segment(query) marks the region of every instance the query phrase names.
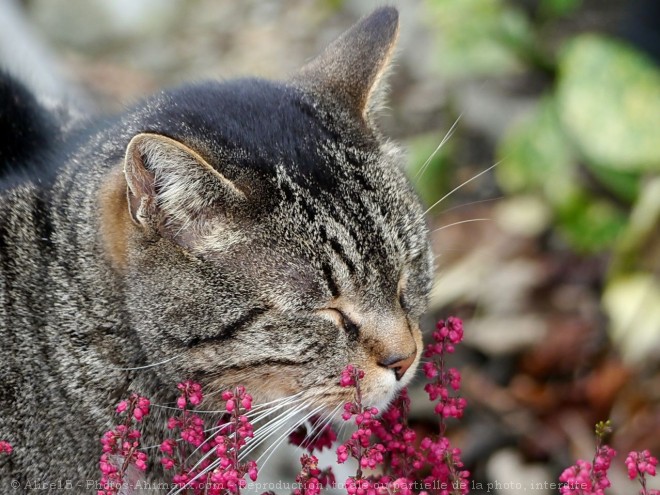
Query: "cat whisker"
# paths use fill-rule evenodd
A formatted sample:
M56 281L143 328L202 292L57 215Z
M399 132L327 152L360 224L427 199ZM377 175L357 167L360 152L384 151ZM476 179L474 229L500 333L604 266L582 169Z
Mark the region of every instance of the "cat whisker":
M263 419L273 415L277 411L285 407L287 407L303 400L303 398L297 397L301 394L296 394L293 396L286 397L281 400L271 402L280 402L275 406L270 408L262 411L261 412L253 410L249 412L246 416L256 416L250 421L253 425L257 423ZM259 412L259 414L255 413Z
M278 410L302 400L302 398L296 400L295 397L301 394L297 394L294 396L286 397L284 401L280 400L276 406L261 412L262 413L257 414L258 411L252 410L246 414L247 417L256 416L250 421L253 425L265 418L271 415ZM194 454L206 443L212 440L226 425L222 425L206 430L214 432L205 441L190 454L189 458ZM213 452L209 452L195 465L193 469L196 468L199 463L209 456ZM275 400L270 402L276 402Z
M289 411L277 417L256 431L254 438L250 440L246 450L242 451L240 455L240 459L243 460L263 443L268 438L297 415L309 407L312 403L305 402L300 409Z
M184 490L189 487L192 482L200 478L220 465L220 460L216 460L209 464L206 468L202 470L192 479L184 485L175 490L174 489L169 492L169 495L175 495L182 492ZM203 461L213 454L213 448L201 458L191 469L192 470L196 469ZM283 413L278 417L287 420L294 415L298 413L298 411L288 411ZM238 460L244 460L243 452ZM266 413L262 413L263 416ZM278 422L282 420L280 419Z
M431 154L424 163L420 169L414 177L417 184L421 179L424 173L434 157L442 147L449 139L453 134L455 128L458 123L462 117L463 113L461 113L455 121L440 143Z
M278 430L283 425L297 414L299 414L312 404L315 397L322 396L326 392L335 386L328 386L309 397L307 397L301 408L294 411L285 419L281 416L272 421L255 431L255 437L251 439L248 447L245 451L241 452L241 459L243 459L262 444L265 440ZM318 410L322 410L323 406L319 406Z
M458 205L452 207L441 211L437 214L439 215L455 210L474 205L484 203L496 201L504 198L504 196L497 196L497 197L486 199L473 201Z
M184 489L193 481L197 479L216 468L220 464L220 460L216 460L196 475L194 479L178 490L171 494L175 495L179 493ZM279 428L279 424L282 422L286 423L290 419L300 412L298 411L290 411L282 414L276 422L277 426L274 431L265 436L258 444L262 443L267 438ZM243 452L242 452L239 458L241 462L256 446ZM194 466L196 467L204 460L202 459ZM209 453L204 458L208 457ZM270 429L270 426L266 429Z
M489 218L474 218L476 219L471 219L460 221L454 222L443 226L433 230L432 233L434 233L445 229L454 226L467 223L483 221L489 221L493 219Z
M340 439L341 439L348 424L348 422L344 421L340 427L338 432L337 433L337 438Z
M251 410L254 411L262 409L269 406L277 404L283 401L289 401L298 398L302 400L301 396L304 394L304 390L297 393L289 396L281 397L268 402L256 404Z
M300 392L291 396L282 397L267 403L259 404L244 415L250 418L253 424L258 422L269 415L281 408L292 404L303 399L294 400L304 392ZM212 432L213 435L222 430L226 425L218 425L203 430L204 433ZM177 407L156 404L151 404L152 407L169 410L173 410L182 411ZM212 411L195 410L194 413L223 414L227 411L222 410ZM278 403L278 401L282 403L276 406L265 412L259 412L267 406ZM152 446L144 447L140 450L148 450L160 447L160 445L154 445ZM183 441L180 438L175 440L178 442ZM207 441L211 440L212 436L205 440Z
M342 404L340 404L323 420L321 420L310 429L310 431L303 440L297 450L307 449L310 445L314 444L319 437L323 432L327 426L333 422L342 407Z
M248 417L261 410L284 401L288 401L300 396L304 393L302 391L290 396L286 396L264 403L259 403L252 407L251 411L247 415ZM225 410L195 410L195 413L206 414L222 414L226 412ZM170 407L173 409L177 409L179 408ZM207 394L207 398L208 396L211 394Z
M116 368L117 370L122 371L132 371L146 369L158 366L170 362L179 357L183 355L185 353L180 353L168 359L152 364L136 367L120 368Z
M261 465L261 469L264 469L273 454L281 444L295 429L321 410L322 410L324 406L320 405L296 423L276 439L274 443L266 449L262 455L257 459L257 463L259 463L263 457L269 450L271 451Z
M502 161L500 160L491 166L467 180L462 183L456 187L446 194L432 205L422 214L421 220L434 208L439 204L450 196L455 192L459 190L466 185L476 179L485 174L500 164Z

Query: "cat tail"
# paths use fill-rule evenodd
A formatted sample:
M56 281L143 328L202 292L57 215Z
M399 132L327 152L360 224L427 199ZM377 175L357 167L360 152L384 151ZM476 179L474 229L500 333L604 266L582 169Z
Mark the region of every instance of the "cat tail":
M61 76L55 62L56 56L41 39L32 27L21 4L15 1L3 2L0 11L0 180L11 172L22 172L31 163L39 170L39 157L46 156L50 148L66 134L82 124L83 117L96 111L85 92Z
M32 162L34 158L53 146L61 138L63 126L60 116L43 106L27 87L4 70L0 70L0 178L18 170Z

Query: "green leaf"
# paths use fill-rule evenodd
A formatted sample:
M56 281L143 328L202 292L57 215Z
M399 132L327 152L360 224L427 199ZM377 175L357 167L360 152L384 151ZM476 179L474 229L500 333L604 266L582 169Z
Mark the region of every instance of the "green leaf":
M535 191L542 192L552 204L559 205L569 202L578 193L573 154L560 126L553 98L546 96L540 100L539 105L531 115L512 128L500 143L497 152L502 163L496 168L496 175L501 188L510 193L515 193Z
M557 212L557 225L559 230L574 248L583 253L595 253L612 247L625 228L627 219L626 215L607 201L594 198L582 192L569 203L561 206Z
M504 74L519 70L521 66L517 53L519 48L530 44L533 36L529 23L523 13L497 0L430 0L426 4L429 11L428 21L437 40L439 56L435 60L444 79L461 78L466 76Z
M632 172L623 170L619 170L587 162L586 166L593 174L598 181L606 188L618 197L630 203L634 203L639 193L640 189L641 175L637 172Z
M557 94L560 118L576 144L589 161L618 170L660 170L660 72L654 64L639 52L621 42L595 35L582 35L574 39L565 50L560 60L560 73Z
M565 16L575 11L581 5L582 1L580 0L541 0L539 7L539 10L542 15L546 17L556 17Z
M609 269L611 276L617 276L624 273L637 270L655 271L658 267L658 252L660 252L660 176L656 176L645 181L640 191L639 196L633 208L625 230L620 237L614 250Z

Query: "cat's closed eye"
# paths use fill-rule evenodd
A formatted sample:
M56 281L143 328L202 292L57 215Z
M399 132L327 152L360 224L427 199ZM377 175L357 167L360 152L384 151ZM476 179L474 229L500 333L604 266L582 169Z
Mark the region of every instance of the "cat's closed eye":
M339 328L341 328L354 338L360 333L360 325L357 323L343 311L341 309L334 307L330 307L320 311L320 313L331 319Z

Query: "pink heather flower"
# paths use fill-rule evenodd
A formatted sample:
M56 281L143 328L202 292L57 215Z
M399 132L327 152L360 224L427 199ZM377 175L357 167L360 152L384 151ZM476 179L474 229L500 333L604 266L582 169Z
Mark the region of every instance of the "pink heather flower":
M141 421L144 415L143 411L141 409L137 408L136 408L133 413L133 415L136 421Z
M247 469L247 473L250 478L253 482L257 480L258 474L258 470L256 462L252 461L251 460L248 464Z
M447 486L456 487L454 493L458 492L465 494L469 491L467 482L466 481L469 476L469 471L465 470L462 462L460 459L460 450L456 448L452 448L449 441L446 437L440 437L434 440L425 436L420 445L424 462L431 468L430 475L424 480L428 483L439 483Z
M625 461L626 466L628 470L628 475L631 480L635 479L639 475L647 474L651 476L656 476L656 467L658 463L658 459L652 456L649 450L643 450L645 451L637 452L633 451L629 453Z
M416 448L415 443L417 436L414 430L410 429L405 423L410 407L410 400L406 389L403 389L387 410L382 415L380 419L380 425L374 429L375 436L385 447L384 455L389 465L389 474L400 480L404 480L412 476L414 472L424 467L422 453ZM395 492L399 489L394 487Z
M432 379L436 377L438 373L437 369L436 368L435 363L431 362L427 362L423 364L423 369L424 373L427 378Z
M296 477L295 481L301 487L295 489L293 492L294 495L319 495L321 491L321 487L325 486L322 482L327 480L327 476L323 476L321 470L318 469L318 459L314 456L304 454L300 459L302 467L301 471Z
M625 463L628 470L629 479L633 479L637 478L641 486L640 495L660 495L660 490L647 489L646 482L646 475L652 476L656 476L656 467L658 463L658 459L652 456L648 449L640 452L631 451L626 458Z
M362 476L362 469L373 469L384 461L383 453L386 448L381 444L371 445L372 433L382 425L375 417L378 413L378 409L371 407L365 407L361 402L360 382L364 377L364 372L351 365L349 365L343 370L340 385L347 387L352 385L355 389L355 400L344 405L344 412L342 416L346 422L354 417L354 422L358 428L345 443L337 448L337 458L339 463L344 463L350 456L358 461L358 469L356 479L360 480ZM356 493L360 488L349 483L347 491L355 489Z
M201 404L203 397L202 388L199 383L188 380L178 384L177 388L181 391L182 395L177 400L177 407L180 409L185 409L189 403L194 406Z
M340 380L340 386L346 388L351 387L355 387L358 381L364 378L364 371L357 368L353 365L349 364L342 370Z
M399 495L412 495L413 493L410 487L414 486L412 481L404 477L401 477L392 482L391 485L395 493Z
M128 411L128 415L133 417L136 421L140 421L149 414L150 408L150 402L147 398L139 396L136 394L131 394L129 399L120 401L116 407L116 413L120 415Z
M347 461L349 457L349 450L347 446L345 445L341 445L337 448L336 452L337 456L337 462L341 464Z
M440 320L436 326L436 330L433 334L434 343L427 346L424 356L428 358L445 353L453 353L455 349L453 345L460 343L463 338L463 323L459 318L453 317L449 317L446 321Z
M591 471L592 467L590 463L579 459L576 464L565 469L559 477L559 481L565 484L559 488L562 495L584 495L592 493L593 488L593 484L591 480Z
M13 449L10 443L6 441L0 441L0 453L4 453L8 455L12 453Z
M441 430L444 430L444 420L451 417L456 418L461 418L467 402L464 398L451 396L450 390L456 391L460 390L461 378L460 372L456 368L445 369L445 355L454 352L455 346L463 340L463 325L460 319L451 316L445 321L441 320L437 323L433 338L435 342L427 346L424 356L433 359L422 366L426 377L433 381L426 384L424 388L432 402L438 400L434 410L441 419Z

